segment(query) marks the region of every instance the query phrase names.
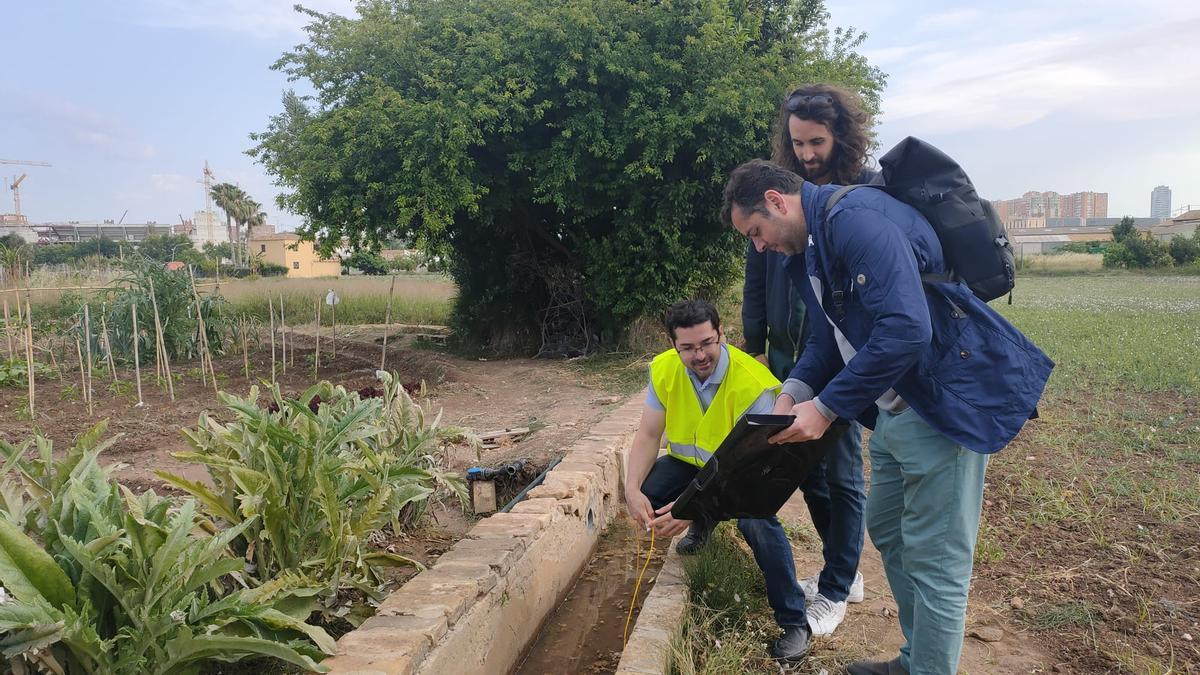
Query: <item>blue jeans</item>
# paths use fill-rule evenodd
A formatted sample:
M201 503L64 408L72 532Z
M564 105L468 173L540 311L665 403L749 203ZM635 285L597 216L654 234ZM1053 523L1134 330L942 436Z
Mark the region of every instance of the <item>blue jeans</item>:
M896 602L905 643L900 654L901 663L911 675L953 675L957 670L963 640L968 593L980 516L987 456L969 451L932 428L910 408L898 415L880 411L869 445L872 464L872 485L867 504L868 531L883 560L885 571Z
M804 595L796 579L792 548L782 526L776 517L765 519L738 519L738 528L746 540L765 579L768 602L773 611L776 622L781 626L807 626ZM668 456L658 459L640 488L656 510L677 499L699 471L697 467ZM694 528L711 529L717 523L693 523Z
M861 426L856 422L850 422L849 428L839 439L828 455L813 470L800 486L815 528L821 539L824 564L819 580L819 593L837 603L845 600L857 572L864 542L864 515L866 499L861 446Z
M822 544L824 566L820 574L818 586L820 594L833 601L840 602L845 600L858 569L864 541L864 515L866 499L861 446L861 425L851 420L849 430L843 434L830 453L799 486ZM767 353L771 371L782 380L786 379L793 365L792 354L770 345Z

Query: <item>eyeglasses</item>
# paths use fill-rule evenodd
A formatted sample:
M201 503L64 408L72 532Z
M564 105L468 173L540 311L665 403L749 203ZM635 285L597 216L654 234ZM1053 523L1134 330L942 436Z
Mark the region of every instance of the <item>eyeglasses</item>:
M682 355L686 355L689 353L700 353L709 349L720 343L720 336L715 336L701 342L699 345L691 346L676 347L676 351Z
M788 112L796 112L803 107L807 108L813 105L827 105L833 107L834 101L832 97L826 94L810 95L802 95L797 93L792 95L786 100L785 107Z

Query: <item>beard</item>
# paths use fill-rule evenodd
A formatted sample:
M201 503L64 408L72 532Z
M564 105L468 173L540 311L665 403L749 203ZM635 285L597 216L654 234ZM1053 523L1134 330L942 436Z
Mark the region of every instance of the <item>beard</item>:
M821 161L810 163L800 163L801 170L799 174L802 178L810 182L815 182L828 176L830 171L830 167L828 163Z

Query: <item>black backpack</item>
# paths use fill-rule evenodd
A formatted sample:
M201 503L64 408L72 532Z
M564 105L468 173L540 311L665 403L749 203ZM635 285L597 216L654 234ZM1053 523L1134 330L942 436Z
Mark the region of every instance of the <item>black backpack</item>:
M882 183L870 185L915 208L928 220L940 240L949 273L922 275L924 282L943 282L961 280L982 300L990 301L1008 294L1010 303L1015 280L1015 268L1013 250L1003 224L989 201L979 197L968 176L954 160L933 146L914 137L907 137L880 159ZM826 214L848 192L864 185L848 185L836 191L825 203Z

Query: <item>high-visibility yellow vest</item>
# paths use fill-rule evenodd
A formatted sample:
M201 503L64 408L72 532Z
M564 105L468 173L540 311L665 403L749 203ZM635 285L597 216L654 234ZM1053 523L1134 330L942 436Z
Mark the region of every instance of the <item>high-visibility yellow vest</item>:
M729 367L707 411L702 410L700 402L682 359L673 348L656 356L650 367L651 380L656 395L665 408L665 424L669 455L696 466L703 466L730 432L742 414L767 390L779 391L781 384L768 368L739 349L728 345Z

